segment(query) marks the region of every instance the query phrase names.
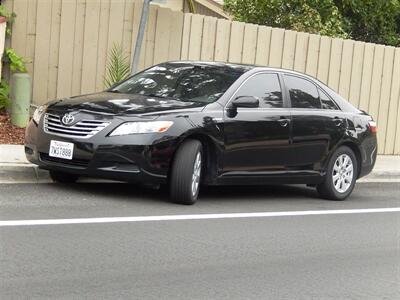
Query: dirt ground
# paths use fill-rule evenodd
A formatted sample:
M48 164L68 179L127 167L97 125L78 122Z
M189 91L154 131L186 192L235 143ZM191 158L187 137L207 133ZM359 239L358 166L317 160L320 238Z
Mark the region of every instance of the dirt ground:
M9 115L3 112L0 112L0 144L22 144L24 143L24 139L25 129L16 127L11 124Z

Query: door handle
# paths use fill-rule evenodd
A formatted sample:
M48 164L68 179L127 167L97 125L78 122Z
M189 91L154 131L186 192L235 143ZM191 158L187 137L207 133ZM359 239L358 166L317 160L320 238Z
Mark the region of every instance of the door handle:
M290 121L291 120L286 118L282 118L278 120L278 123L283 127L287 127Z
M335 125L338 127L342 125L343 123L343 119L339 118L340 117L335 117L334 120Z

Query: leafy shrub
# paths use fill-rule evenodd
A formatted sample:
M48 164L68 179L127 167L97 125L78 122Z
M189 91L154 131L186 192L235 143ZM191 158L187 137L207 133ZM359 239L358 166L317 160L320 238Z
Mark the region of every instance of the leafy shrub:
M23 58L17 54L13 48L7 48L6 50L5 48L5 53L4 62L9 64L9 65L11 72L20 72L24 73L27 72L26 65L25 67L25 62Z
M0 16L2 16L6 18L7 20L7 26L6 33L9 35L11 35L11 26L15 19L16 15L14 12L9 12L4 6L0 4Z
M8 65L11 72L27 72L24 59L16 53L13 48L6 48L4 52L2 60L5 65ZM10 89L8 83L4 79L1 73L0 92L0 111L1 111L8 107L11 102L9 98L9 93ZM8 12L3 5L0 4L0 16L7 18L7 32L6 30L7 35L11 35L11 28L16 16L15 12Z
M9 86L7 82L3 81L1 81L0 84L0 111L6 108L10 105L9 92Z
M330 36L348 37L343 28L344 23L338 9L332 0L293 0L289 1L285 0L225 0L224 4L224 8L234 16L236 20L263 25L313 33L318 33Z
M246 22L312 33L316 33L333 37L351 38L357 40L395 46L400 46L400 0L224 0L224 8L233 15L236 20Z

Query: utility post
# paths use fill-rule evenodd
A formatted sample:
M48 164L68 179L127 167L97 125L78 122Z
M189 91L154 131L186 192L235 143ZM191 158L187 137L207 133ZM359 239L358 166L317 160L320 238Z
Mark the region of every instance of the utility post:
M137 72L139 61L141 48L142 46L145 29L148 18L149 13L149 9L150 3L153 0L144 0L143 3L142 13L137 36L134 50L132 53L131 71L131 75L135 74Z

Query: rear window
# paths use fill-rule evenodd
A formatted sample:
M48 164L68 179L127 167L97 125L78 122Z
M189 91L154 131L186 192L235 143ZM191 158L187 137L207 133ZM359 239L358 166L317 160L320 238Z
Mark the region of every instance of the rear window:
M291 102L291 106L294 108L310 108L319 109L321 108L321 104L317 88L314 84L307 80L295 76L285 75L285 82L289 91Z
M335 110L339 109L338 108L336 104L327 96L325 92L323 92L320 88L318 89L319 93L322 107L322 109Z
M318 79L318 83L323 89L336 103L340 110L346 111L349 112L357 113L361 112L360 110L355 107L347 100L338 94L333 90L329 87L320 81Z

